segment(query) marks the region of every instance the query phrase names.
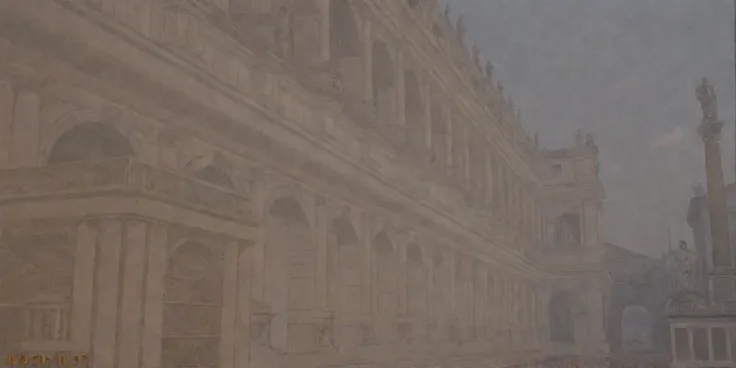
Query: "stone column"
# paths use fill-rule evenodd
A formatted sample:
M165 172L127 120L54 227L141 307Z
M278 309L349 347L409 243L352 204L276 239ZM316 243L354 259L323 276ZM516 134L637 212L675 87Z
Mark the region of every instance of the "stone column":
M13 116L13 109L15 102L15 92L12 84L10 81L0 80L0 168L6 168L10 163L10 157L11 139Z
M119 292L120 256L123 237L123 227L121 221L105 220L99 225L99 239L98 244L99 256L97 260L95 299L95 305L92 360L97 368L115 368L116 342L119 311Z
M235 358L237 326L238 299L238 287L239 247L237 241L229 241L224 247L223 267L222 274L223 278L222 282L223 292L221 316L220 366L223 368L234 368Z
M254 248L252 245L247 248L241 246L239 250L237 270L237 304L234 339L236 348L235 354L235 367L242 368L247 368L250 366L251 326L250 320L251 316L251 307L250 302L252 293L251 286L252 279L251 274Z
M712 243L712 253L714 269L711 281L712 299L717 300L730 299L733 295L733 277L729 275L733 267L729 236L728 221L728 213L724 188L722 167L719 140L723 122L705 119L698 129L705 146L705 161L708 187L707 196L710 219L710 227Z
M41 107L41 99L35 88L29 87L18 92L15 102L12 129L10 154L13 166L34 166L38 163L39 143L40 130L39 129L39 123Z
M124 248L121 308L120 312L121 326L126 326L119 331L119 345L118 368L138 368L141 344L141 323L144 301L144 279L146 263L146 251L148 226L145 222L136 221L127 223L125 229L125 241Z
M96 227L86 222L78 225L77 236L77 247L74 260L75 267L74 276L72 319L75 322L71 332L71 338L79 352L89 353L91 346L90 342L92 321L91 320L93 303L95 264L95 257L97 241Z
M328 208L325 197L321 197L316 199L315 212L315 220L314 237L315 245L317 250L315 288L315 300L317 308L324 309L328 308L328 262L327 233L329 224L327 224Z
M161 345L163 321L164 291L164 279L166 271L168 233L166 228L160 225L152 225L150 229L147 258L148 266L145 281L145 301L143 315L143 330L141 336L141 343L142 349L141 368L156 368L160 366L161 356Z

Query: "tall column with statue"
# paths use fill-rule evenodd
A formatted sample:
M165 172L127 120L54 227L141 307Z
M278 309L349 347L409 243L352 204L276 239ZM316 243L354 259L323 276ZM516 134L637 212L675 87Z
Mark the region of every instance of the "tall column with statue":
M714 269L711 274L710 279L711 298L715 301L721 301L731 299L734 293L733 271L733 263L729 238L728 215L723 179L723 173L719 140L722 128L724 123L718 119L717 108L717 101L713 85L709 84L707 78L703 78L701 84L695 91L702 110L702 121L698 130L705 145L705 160L707 180L707 199L709 211L713 261Z

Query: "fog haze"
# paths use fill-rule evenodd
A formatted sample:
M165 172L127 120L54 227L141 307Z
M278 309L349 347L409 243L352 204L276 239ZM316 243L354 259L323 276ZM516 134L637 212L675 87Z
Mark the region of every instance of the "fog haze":
M688 201L696 182L704 182L703 146L695 131L701 112L693 90L702 77L708 77L715 86L719 104L719 116L727 123L721 140L726 182L733 181L734 94L733 3L723 0L694 1L690 0L449 0L453 22L460 13L467 16L470 42L477 42L486 58L494 64L496 76L522 112L522 117L531 130L538 132L542 146L552 148L571 145L575 129L593 133L600 149L601 173L608 195L605 205L605 240L633 250L657 256L668 248L668 227L671 231L672 246L681 238L691 243L691 233L685 219Z

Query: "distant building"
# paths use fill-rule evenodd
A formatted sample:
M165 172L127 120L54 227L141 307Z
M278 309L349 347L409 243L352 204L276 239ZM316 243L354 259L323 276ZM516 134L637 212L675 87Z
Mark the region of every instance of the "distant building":
M607 299L606 332L612 356L612 367L623 366L630 366L634 363L667 362L670 342L668 323L665 313L665 307L669 294L667 272L663 259L650 257L607 242L604 246L604 263L611 279L611 290Z

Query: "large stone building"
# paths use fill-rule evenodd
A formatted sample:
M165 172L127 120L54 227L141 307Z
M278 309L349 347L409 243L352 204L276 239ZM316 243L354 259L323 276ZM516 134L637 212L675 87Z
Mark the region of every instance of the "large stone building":
M579 360L605 354L601 224L602 187L596 175L597 150L591 139L566 150L540 151L518 121L518 115L477 59L463 46L464 22L453 26L434 1L322 0L29 0L0 2L0 343L6 352L87 353L96 368L161 367L472 367L532 365L562 357Z

